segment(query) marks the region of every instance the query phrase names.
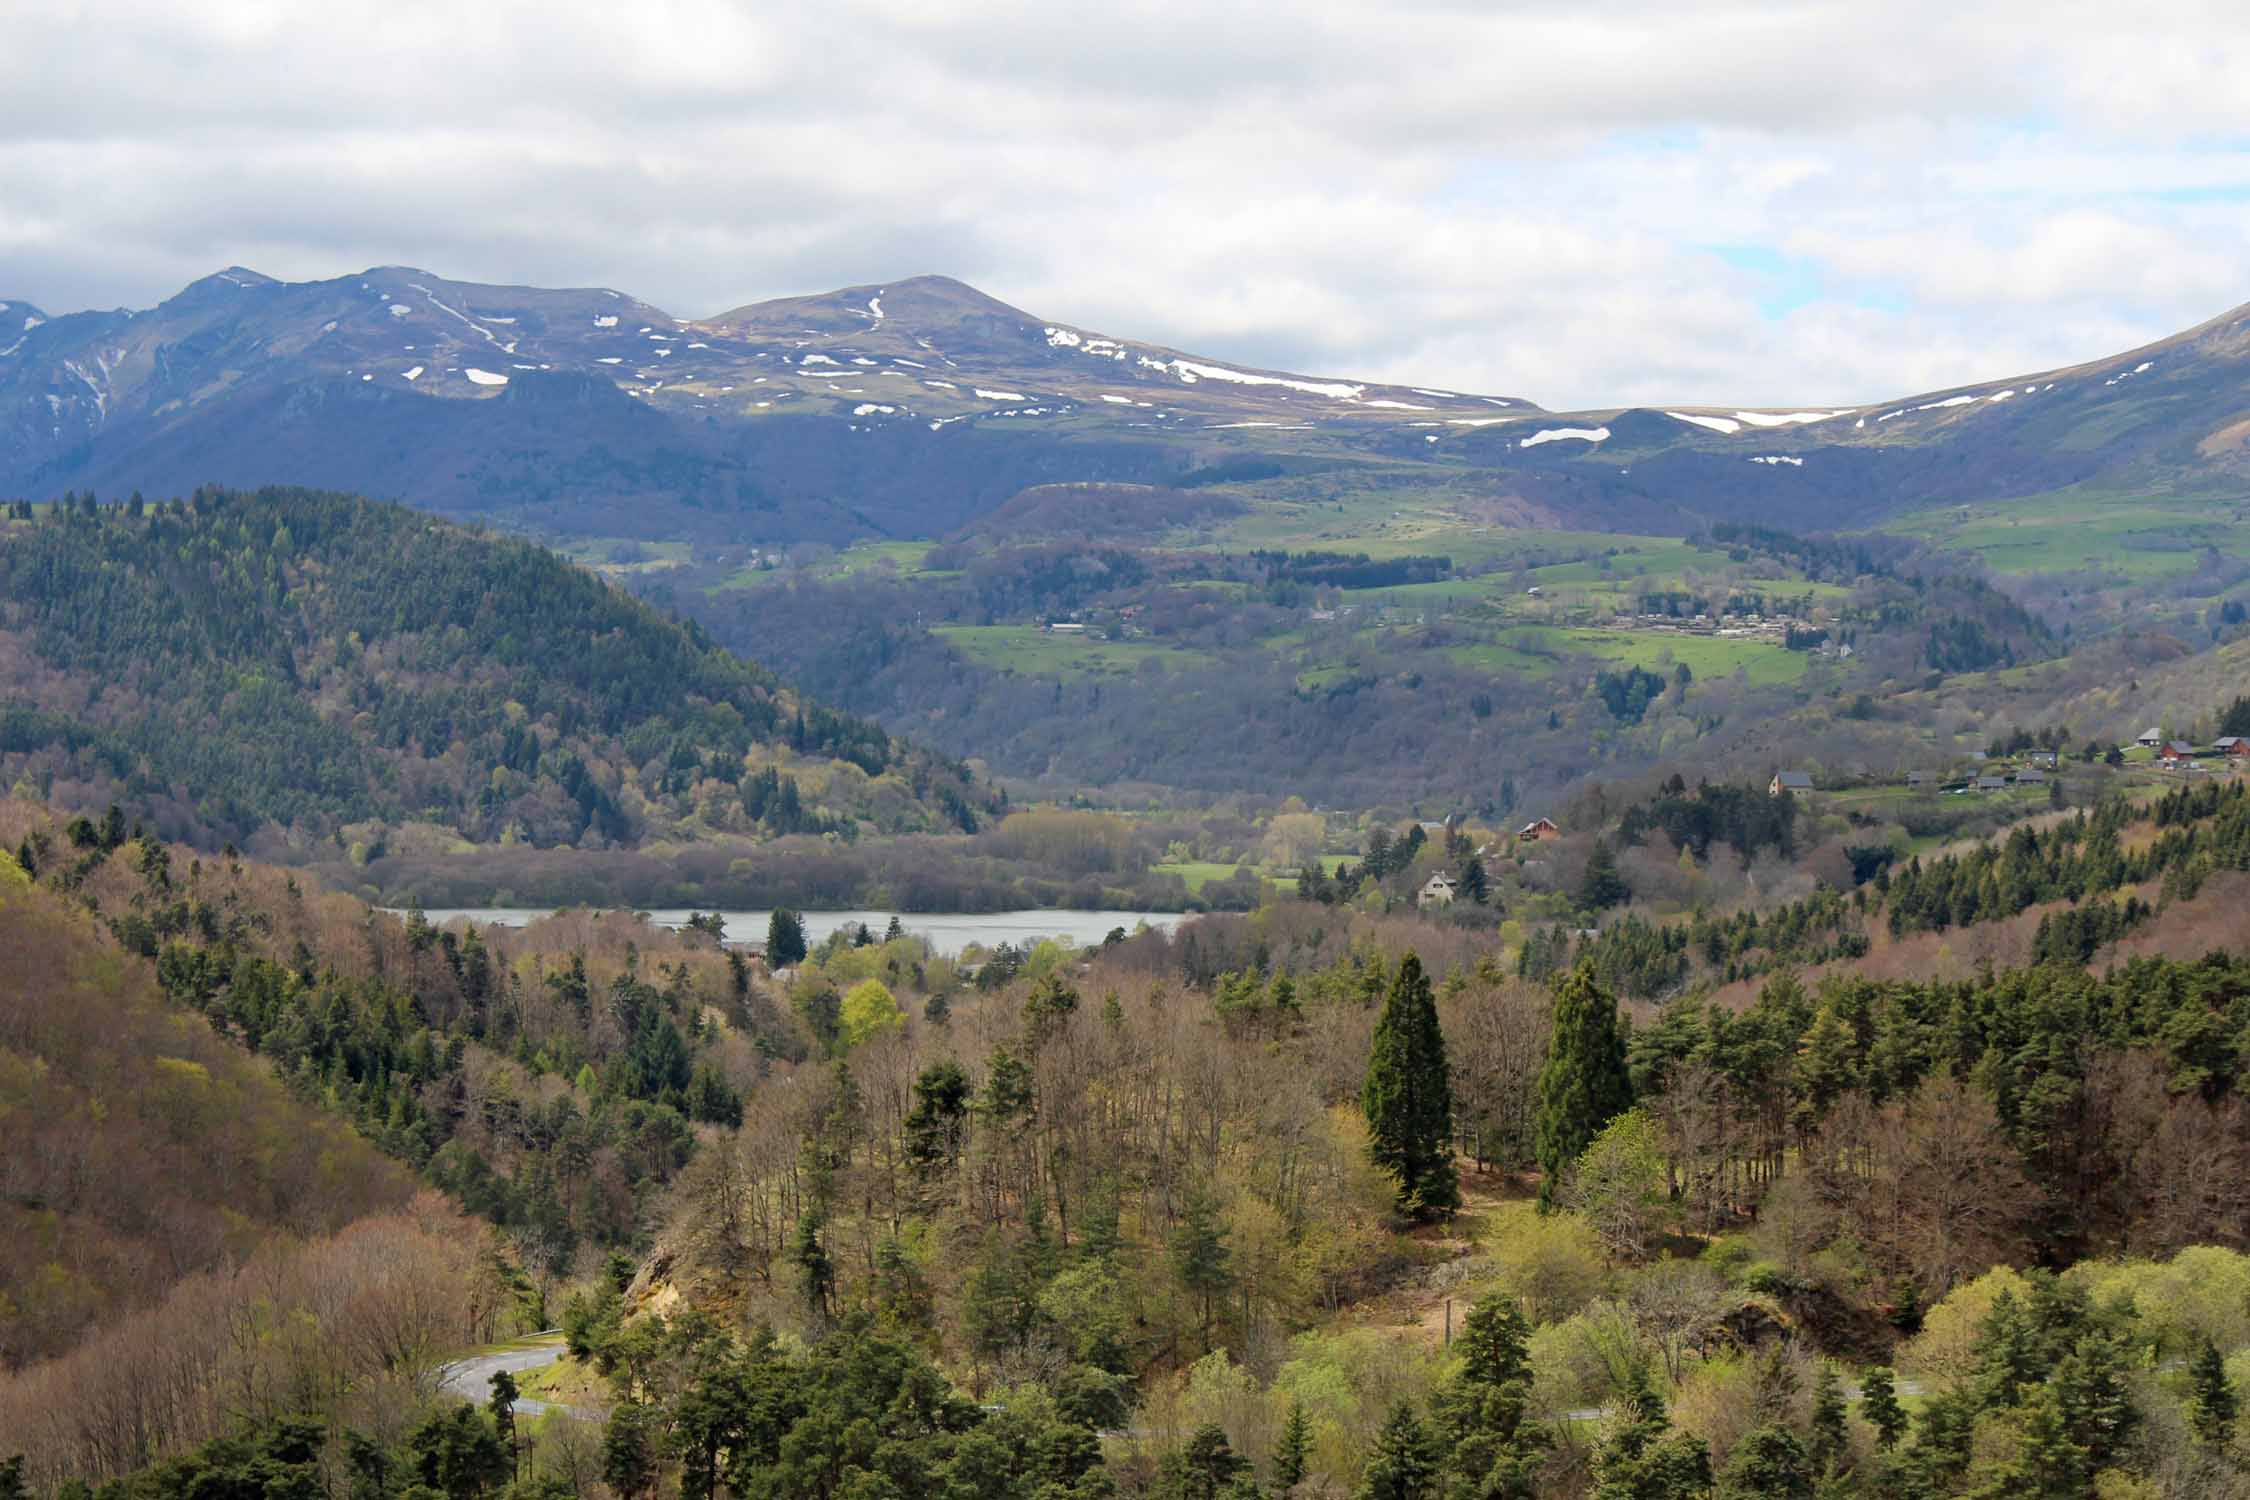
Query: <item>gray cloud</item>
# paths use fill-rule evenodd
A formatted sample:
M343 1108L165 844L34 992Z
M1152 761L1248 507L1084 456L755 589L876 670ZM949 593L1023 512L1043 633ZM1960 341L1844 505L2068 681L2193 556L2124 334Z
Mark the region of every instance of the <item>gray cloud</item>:
M2085 358L2199 320L2248 295L2236 272L2250 246L2250 153L2230 144L2250 110L2250 23L2237 6L2184 0L2156 16L2074 0L1990 3L1612 3L1593 13L1539 4L1051 4L659 3L174 3L116 0L99 8L10 5L11 88L0 96L0 294L57 310L149 302L230 261L296 279L403 261L466 279L612 285L686 315L762 298L943 270L1050 318L1269 365L1525 395L1549 403L1862 400Z

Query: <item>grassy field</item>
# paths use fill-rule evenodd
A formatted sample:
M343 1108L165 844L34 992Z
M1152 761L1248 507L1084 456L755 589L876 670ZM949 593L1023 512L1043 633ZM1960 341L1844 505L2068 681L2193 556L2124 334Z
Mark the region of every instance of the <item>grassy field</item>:
M664 542L622 538L584 538L558 545L557 550L581 565L611 576L660 572L684 566L694 560L692 544L685 542Z
M2144 582L2193 571L2206 548L2239 557L2250 557L2250 515L2241 499L2194 500L2152 493L2068 490L2044 496L1982 504L1938 507L1898 518L1886 528L1950 550L1975 553L1997 572L2021 576L2098 568Z
M998 625L994 626L939 626L933 632L978 665L1027 676L1071 678L1129 674L1151 659L1176 668L1204 667L1214 660L1207 652L1138 641L1093 640L1083 635L1050 633L1035 625Z
M1615 664L1665 671L1684 663L1698 681L1725 678L1742 669L1753 684L1765 685L1796 681L1804 675L1814 657L1765 641L1644 631L1518 626L1502 630L1493 642L1452 648L1449 654L1462 664L1482 669L1542 676L1553 673L1568 655L1589 655Z
M1176 874L1182 878L1191 894L1199 894L1209 882L1233 878L1238 865L1209 861L1176 861L1156 864L1150 867L1159 874ZM1285 892L1293 891L1298 883L1295 871L1283 872L1254 862L1248 867L1256 874L1273 882ZM1343 865L1351 862L1354 856L1342 854L1324 854L1319 856L1323 871L1332 876Z
M1212 861L1183 861L1154 864L1151 868L1157 873L1178 875L1182 878L1191 894L1199 894L1211 881L1229 879L1234 875L1236 866Z

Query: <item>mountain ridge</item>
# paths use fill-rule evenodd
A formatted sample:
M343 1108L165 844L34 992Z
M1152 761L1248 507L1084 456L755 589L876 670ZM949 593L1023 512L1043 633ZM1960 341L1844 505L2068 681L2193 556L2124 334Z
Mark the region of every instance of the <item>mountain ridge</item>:
M1402 484L1433 471L1539 526L1692 530L1698 518L1773 521L1821 507L1829 525L1863 525L1920 502L2037 493L2158 466L2180 486L2235 482L2250 453L2250 304L2117 355L1868 404L1784 407L1690 404L1549 411L1526 399L1271 370L1039 318L946 275L923 275L747 304L688 320L609 288L544 288L452 281L414 267L387 266L321 281L285 283L240 266L209 274L151 309L47 315L22 302L1 302L0 328L23 325L0 355L0 492L46 495L81 485L178 493L198 483L301 483L407 497L419 506L562 534L724 537L771 542L944 535L1040 483L1162 484L1212 462L1254 453L1292 472L1380 469Z

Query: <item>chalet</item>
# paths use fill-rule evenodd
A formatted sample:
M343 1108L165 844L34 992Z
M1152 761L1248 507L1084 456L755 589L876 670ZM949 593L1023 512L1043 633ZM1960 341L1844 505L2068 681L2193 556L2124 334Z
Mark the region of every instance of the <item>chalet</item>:
M1521 841L1531 842L1558 837L1560 833L1559 827L1549 818L1541 817L1524 825L1515 836Z
M2230 735L2221 737L2214 742L2214 751L2222 756L2241 757L2250 757L2250 737Z
M1786 793L1810 794L1813 790L1813 782L1809 773L1794 771L1781 771L1776 773L1769 784L1769 796L1778 797Z
M2164 743L2158 750L2158 760L2168 763L2176 763L2192 761L2195 753L2192 746L2184 742L2175 740Z
M1973 784L1975 790L1982 792L2006 790L2008 783L2004 776L1987 774L1977 777Z
M1906 779L1906 785L1910 788L1925 788L1931 784L1931 777L1925 772L1917 770L1909 772Z
M2145 730L2135 739L2134 743L2141 748L2155 749L2165 741L2161 727L2152 727Z
M2048 779L2042 770L2034 768L2026 768L2016 774L2014 780L2017 785L2042 785L2047 784Z
M2055 750L2032 750L2026 757L2031 764L2051 769L2059 765L2059 755Z
M1448 875L1434 873L1421 890L1417 899L1418 907L1427 908L1451 905L1455 898L1455 883Z

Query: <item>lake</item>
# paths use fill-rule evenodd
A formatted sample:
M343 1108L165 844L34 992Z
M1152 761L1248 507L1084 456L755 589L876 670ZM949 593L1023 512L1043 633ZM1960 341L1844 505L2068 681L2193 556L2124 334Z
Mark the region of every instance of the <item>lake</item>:
M993 913L898 913L899 920L909 933L925 938L940 954L955 955L972 944L990 948L1004 941L1021 947L1040 938L1055 938L1080 947L1097 944L1117 927L1131 934L1142 924L1169 932L1185 919L1182 913L1040 909ZM461 908L424 910L427 921L440 926L459 917L477 925L524 926L553 914L555 908ZM802 911L808 944L816 946L837 928L861 922L880 938L893 914L886 911ZM721 911L727 942L765 942L771 911ZM649 910L649 921L673 929L685 927L692 909Z

